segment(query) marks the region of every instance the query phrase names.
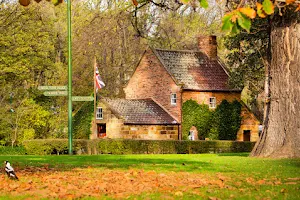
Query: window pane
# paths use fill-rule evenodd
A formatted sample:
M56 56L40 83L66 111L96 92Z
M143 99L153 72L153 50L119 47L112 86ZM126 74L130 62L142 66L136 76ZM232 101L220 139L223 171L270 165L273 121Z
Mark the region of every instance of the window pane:
M171 103L172 105L176 105L177 100L176 95L176 93L172 93L174 94L171 94Z
M101 107L98 107L96 111L96 119L103 119L103 111Z

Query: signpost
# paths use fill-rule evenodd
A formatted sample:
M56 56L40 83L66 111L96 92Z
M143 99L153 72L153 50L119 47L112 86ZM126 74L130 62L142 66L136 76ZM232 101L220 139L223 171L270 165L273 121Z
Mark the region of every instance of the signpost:
M43 94L46 96L67 96L68 94L68 92L66 91L45 91Z
M38 86L38 90L45 91L67 91L67 86Z
M94 97L92 96L73 96L72 99L72 101L93 101L94 99Z

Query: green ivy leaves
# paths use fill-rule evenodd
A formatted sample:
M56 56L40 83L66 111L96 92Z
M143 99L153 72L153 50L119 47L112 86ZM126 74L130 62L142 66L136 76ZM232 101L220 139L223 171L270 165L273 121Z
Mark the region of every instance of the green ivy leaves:
M204 8L208 8L208 4L207 0L199 0L200 6Z

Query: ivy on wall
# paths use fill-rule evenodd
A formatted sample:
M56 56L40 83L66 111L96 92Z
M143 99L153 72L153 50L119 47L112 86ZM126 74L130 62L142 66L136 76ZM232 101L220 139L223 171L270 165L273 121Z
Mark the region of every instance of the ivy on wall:
M210 126L210 122L212 118L212 113L209 109L208 105L204 104L198 104L196 101L192 100L188 100L183 104L182 109L183 120L182 125L182 135L184 140L188 138L188 133L191 127L193 126L197 127L199 139L201 137L207 137L211 127Z
M73 118L73 130L74 138L77 139L88 139L90 134L91 134L91 124L93 116L94 108L94 103L93 101L89 101L84 103L81 108L75 115Z
M242 117L241 116L241 109L242 105L237 101L230 103L224 99L221 103L215 110L210 110L207 104L199 104L193 100L187 100L183 105L182 110L183 118L182 127L182 131L183 139L187 139L190 128L194 125L197 129L199 138L209 138L213 140L219 139L220 140L236 140L237 132L240 127Z

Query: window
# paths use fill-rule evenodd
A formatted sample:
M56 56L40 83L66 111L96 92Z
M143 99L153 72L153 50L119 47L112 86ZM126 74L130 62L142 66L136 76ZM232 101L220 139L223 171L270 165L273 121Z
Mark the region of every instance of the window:
M209 100L209 108L216 108L216 98L214 97L210 97Z
M103 112L102 107L98 107L96 111L96 119L103 119Z
M172 93L174 94L171 94L171 105L176 105L177 100L176 93Z

